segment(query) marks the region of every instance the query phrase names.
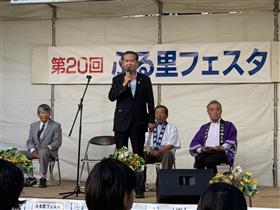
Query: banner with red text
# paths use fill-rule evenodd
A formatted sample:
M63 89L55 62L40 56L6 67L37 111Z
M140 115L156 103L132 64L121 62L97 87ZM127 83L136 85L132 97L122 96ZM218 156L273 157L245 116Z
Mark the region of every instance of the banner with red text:
M48 47L48 64L49 84L77 84L86 83L88 74L92 76L92 83L97 84L111 84L112 77L124 71L121 64L121 56L125 51L130 50L137 52L139 56L139 64L138 71L151 77L154 84L199 83L248 83L271 82L271 49L270 42L237 42L235 43L220 43L198 44L179 44L133 45L93 46L59 47Z

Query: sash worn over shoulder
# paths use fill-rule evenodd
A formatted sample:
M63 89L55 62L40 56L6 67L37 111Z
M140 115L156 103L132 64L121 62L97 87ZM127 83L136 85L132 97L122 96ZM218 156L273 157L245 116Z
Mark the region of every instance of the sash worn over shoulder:
M154 149L160 149L162 140L164 135L164 133L166 129L166 127L168 123L166 122L162 124L162 126L159 136L158 135L158 123L156 126L153 131L153 143Z
M220 137L219 142L221 146L224 142L224 120L221 119L220 122ZM208 135L211 122L210 121L207 125L205 132L203 144L205 145Z

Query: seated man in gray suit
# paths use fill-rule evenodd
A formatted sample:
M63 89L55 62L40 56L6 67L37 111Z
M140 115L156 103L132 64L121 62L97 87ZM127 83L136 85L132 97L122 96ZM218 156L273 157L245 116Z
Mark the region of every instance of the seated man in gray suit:
M39 171L41 176L40 180L39 187L47 187L47 181L46 177L49 161L51 158L54 159L58 156L58 150L62 143L62 134L61 125L50 118L51 114L51 108L46 104L40 104L37 110L37 113L40 120L31 124L30 128L29 135L27 142L27 147L28 151L22 151L29 159L39 159L39 163L40 167ZM26 183L27 185L31 186L37 183L36 178L32 176L27 178Z

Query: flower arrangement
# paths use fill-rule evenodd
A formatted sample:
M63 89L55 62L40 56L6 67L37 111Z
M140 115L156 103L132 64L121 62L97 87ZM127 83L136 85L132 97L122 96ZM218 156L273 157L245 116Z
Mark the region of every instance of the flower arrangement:
M114 154L110 155L109 158L113 158L118 160L129 166L132 170L139 173L143 171L144 171L145 166L145 162L144 159L137 154L133 154L133 153L129 151L127 147L122 147L122 148L117 150Z
M238 166L233 169L234 170L227 171L222 174L218 172L209 182L211 184L217 182L225 182L233 185L242 191L245 196L252 197L256 192L257 194L257 183L256 179L252 178L252 174L250 172L242 171L242 167Z
M27 173L31 173L33 170L32 162L26 156L19 152L18 151L16 148L9 148L11 149L1 150L0 151L0 159L3 159L13 163L19 166L22 166L25 172L26 171Z

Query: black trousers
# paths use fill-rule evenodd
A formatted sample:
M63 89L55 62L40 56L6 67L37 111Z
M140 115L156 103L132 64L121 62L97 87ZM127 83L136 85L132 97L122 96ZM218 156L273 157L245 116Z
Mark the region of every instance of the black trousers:
M115 137L117 150L123 147L124 146L128 147L128 139L130 138L133 153L135 153L144 158L144 152L145 134L147 127L137 125L137 123L132 123L128 130L124 132L115 131ZM136 193L141 193L145 192L145 174L146 168L145 171L140 173L136 173L136 190L135 188Z
M213 169L215 175L217 172L217 165L219 165L223 163L228 164L227 158L225 153L223 150L222 152L212 153L204 153L198 154L195 158L194 168L199 169L205 169L205 168L209 169Z
M144 158L144 149L145 137L145 133L147 128L144 126L139 126L135 123L132 123L130 127L124 132L115 131L115 137L117 150L123 147L124 146L128 147L128 139L130 138L131 143L133 152Z

